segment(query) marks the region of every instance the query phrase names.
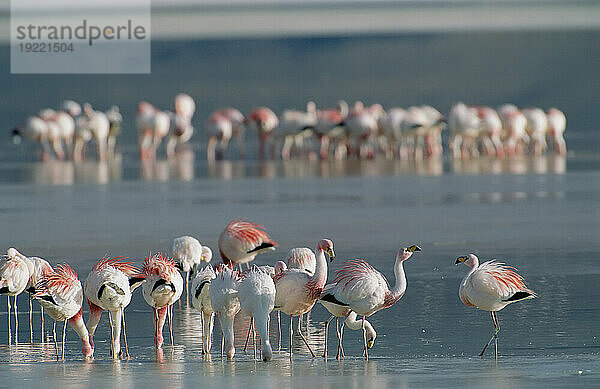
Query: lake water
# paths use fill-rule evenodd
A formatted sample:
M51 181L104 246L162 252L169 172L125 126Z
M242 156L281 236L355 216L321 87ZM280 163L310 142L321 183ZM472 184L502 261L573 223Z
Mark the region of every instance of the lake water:
M139 264L148 251L166 250L171 238L188 233L215 249L219 233L228 221L238 216L262 223L281 247L256 259L258 264L272 264L294 246L314 246L321 237L333 239L337 255L329 275L345 258L364 257L393 282L392 266L396 249L413 243L423 247L405 265L409 285L405 296L394 306L370 317L378 336L367 363L362 359L361 332L345 330L346 360L335 361L335 331L330 326L330 360L312 359L296 335L294 361L289 363L287 336L282 339L283 348L270 363L256 362L242 351L247 320L240 315L236 320L236 355L233 363L219 360L219 328L216 324L212 361L201 358L200 315L189 307L175 308L175 347L166 345L161 355L154 352L151 310L137 291L126 313L131 362L109 360L109 331L105 315L96 334L95 361L83 362L77 335L69 328L65 363L55 363L53 345L40 346L38 330L35 345L28 345L27 297L19 297L21 344L7 346L5 302L0 315L0 379L9 386L20 384L33 387L92 386L218 387L243 384L249 387L349 386L354 387L597 387L599 380L600 295L598 291L600 246L600 162L596 159L548 157L495 162L486 160L460 164L442 160L413 165L387 161L309 162L218 162L210 166L200 157L187 153L174 162L161 161L143 167L129 154L118 163L5 163L0 169L1 248L18 247L22 252L47 258L52 263L68 261L84 280L94 261L105 254L130 256ZM500 358L496 364L490 351L484 358L476 357L493 329L488 313L463 306L458 297L458 285L468 268L454 265L456 256L476 252L482 260L497 258L517 267L539 298L511 305L500 313ZM328 314L318 303L311 313L308 336L313 347L322 352L323 323ZM283 314L283 334L287 333L289 319ZM39 329L39 315L34 315L34 328Z

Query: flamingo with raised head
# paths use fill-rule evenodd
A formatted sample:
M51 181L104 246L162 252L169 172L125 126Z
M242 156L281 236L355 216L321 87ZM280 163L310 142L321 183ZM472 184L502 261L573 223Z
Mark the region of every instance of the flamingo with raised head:
M221 234L218 242L219 250L223 263L229 266L239 264L241 271L241 265L245 263L249 267L248 263L252 261L258 254L275 250L277 243L264 230L263 225L240 219L235 219L229 223Z
M59 359L58 348L56 337L56 321L64 321L62 344L62 359L64 362L65 346L66 327L67 321L79 336L82 342L82 353L86 359L93 357L93 348L91 345L88 331L83 320L82 311L82 306L84 294L81 283L76 273L67 263L57 265L53 272L45 273L42 280L38 283L34 297L45 308L47 313L54 319L53 330L53 336L57 360Z
M221 343L221 356L226 355L227 359L232 360L235 354L233 322L235 317L240 310L240 304L238 296L238 287L239 279L238 272L227 266L221 265L217 269L216 278L212 280L209 293L211 306L216 315L219 320L222 332Z
M130 303L133 290L142 284L146 278L134 265L123 257L111 258L107 256L98 261L92 268L84 284L84 290L90 312L87 325L92 347L94 347L93 337L103 310L108 310L111 332L111 358L130 358L127 342L124 310ZM122 354L120 341L122 324L126 355Z
M173 239L171 243L171 254L173 259L177 261L178 268L182 271L186 273L185 280L185 284L186 304L189 305L189 281L194 275L194 273L199 265L203 262L210 262L212 258L212 251L207 246L203 246L198 240L190 236L181 236Z
M210 351L212 343L213 321L214 315L210 300L210 284L216 277L216 273L211 265L207 265L202 269L197 272L192 282L192 306L202 313L202 354L210 354Z
M141 271L145 275L146 279L142 287L143 295L146 302L152 307L153 311L155 330L155 345L157 349L162 348L163 340L162 331L167 315L169 319L169 326L171 345L174 345L172 325L172 304L180 298L183 292L183 280L177 268L176 262L164 254L160 253L146 257Z
M30 278L30 262L14 248L9 248L4 260L0 264L0 294L6 294L8 303L8 330L9 344L11 344L11 325L10 310L11 312L10 296L14 296L15 337L15 343L18 343L18 324L17 301L17 296L26 289Z
M275 301L275 309L280 311L290 316L290 360L292 356L293 317L301 315L310 311L321 294L327 280L327 263L325 255L326 253L332 262L335 256L332 241L328 239L321 239L316 246L316 267L315 272L312 276L303 271L296 269L291 269L283 270L275 275L274 280L277 291ZM308 348L312 356L316 356L304 336L300 331L300 336Z
M357 314L344 305L340 305L330 299L330 293L336 286L336 284L329 284L324 287L322 294L322 297L329 300L319 299L319 302L329 311L331 315L325 323L324 346L324 352L323 357L327 359L328 327L332 319L336 318L336 332L338 340L338 350L336 355L336 359L344 358L343 344L342 344L344 324L352 330L357 330L362 329L362 321L357 320ZM367 334L367 347L370 349L373 345L376 338L376 332L369 321L365 319L365 327ZM340 329L339 325L339 318L345 318Z
M395 304L405 293L407 284L403 264L416 251L422 251L417 245L412 245L407 248L400 249L395 257L394 272L396 280L394 287L390 288L386 278L367 262L361 259L351 260L343 263L336 273L334 281L335 287L327 294L321 297L322 300L329 301L341 306L345 306L362 316L362 323L365 357L368 361L368 350L366 326L366 317Z
M269 338L269 329L268 331L269 316L274 307L276 291L273 280L269 274L255 266L242 274L242 278L238 285L238 297L241 310L247 315L252 317L251 324L251 328L255 326L262 342L262 361L270 361L272 358L272 350ZM254 350L256 359L256 344Z
M490 311L494 329L492 336L478 356L482 357L492 341L495 341L495 359L498 359L498 343L497 336L500 329L497 312L512 303L537 297L536 293L526 287L523 277L518 274L515 268L493 260L480 264L478 257L472 254L456 258L455 264L463 263L471 269L461 282L459 289L459 296L464 305L471 307L475 307L483 310Z

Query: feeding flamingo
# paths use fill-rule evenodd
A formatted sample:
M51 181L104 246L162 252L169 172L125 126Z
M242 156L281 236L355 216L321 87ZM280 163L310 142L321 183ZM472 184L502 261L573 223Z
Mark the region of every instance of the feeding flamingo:
M223 262L229 266L239 264L241 269L241 265L246 263L249 269L248 263L252 261L258 254L275 250L277 244L264 230L262 225L240 219L235 219L230 222L221 234L218 241L219 251Z
M398 251L394 266L394 271L396 282L394 287L390 288L386 278L366 261L359 259L344 262L337 272L334 281L336 285L329 293L321 297L322 300L329 301L341 306L346 306L351 310L362 316L362 322L365 357L368 361L368 351L367 336L365 324L366 318L380 310L391 307L405 294L407 284L403 264L416 251L422 251L418 246L413 245Z
M292 146L301 147L305 138L310 136L317 121L316 104L310 100L306 106L306 111L302 111L291 109L284 110L279 117L279 124L276 130L276 134L279 139L283 138L283 144L281 152L282 159L286 160L291 158Z
M116 141L121 131L123 119L122 115L117 105L113 105L105 114L109 122L109 133L107 141L107 154L109 158L114 158L115 154Z
M258 107L251 110L246 117L247 124L257 132L259 136L259 157L265 159L265 145L272 137L273 132L279 123L277 116L272 110L266 107ZM274 149L272 145L271 156L272 158L274 155Z
M84 114L77 118L76 127L76 134L73 154L74 160L81 160L83 157L83 151L85 144L89 139L93 138L96 143L98 158L99 161L104 161L106 157L107 142L110 130L110 123L105 113L99 111L95 111L89 103L85 103L83 107Z
M121 257L111 258L107 256L101 259L94 265L85 282L84 289L90 312L87 325L92 346L94 348L93 337L103 310L108 310L111 333L111 357L115 359L123 357L120 346L121 322L123 325L123 333L126 353L125 357L129 360L129 354L126 335L124 310L130 303L133 290L144 282L145 276L139 273L138 269Z
M0 266L0 294L7 294L8 304L8 327L9 345L11 342L11 325L10 310L11 312L10 296L14 296L15 337L15 343L18 343L18 331L17 295L23 292L27 287L30 277L30 262L14 248L9 248L6 255Z
M491 342L495 340L495 359L498 359L498 345L497 336L500 329L497 312L512 303L537 297L534 291L527 288L522 277L517 273L515 268L493 260L479 264L479 259L473 253L457 258L455 264L463 263L471 269L461 282L459 290L459 297L466 306L474 307L491 312L492 321L494 326L494 331L491 338L484 347L479 356L482 356Z
M138 129L138 145L140 149L140 159L155 158L157 150L163 138L168 135L170 127L170 118L168 113L157 109L150 103L143 101L138 104L136 116L136 125Z
M330 312L331 315L325 323L325 331L324 352L323 357L327 359L328 327L332 319L336 318L336 332L338 340L338 350L336 355L336 359L344 358L343 343L343 332L344 324L352 330L358 330L362 329L362 321L357 320L357 314L349 309L347 306L338 304L330 298L330 292L336 288L337 284L329 284L324 287L322 294L322 298L318 301ZM365 319L365 328L367 335L367 347L370 349L373 345L376 338L376 332L369 321ZM339 328L339 318L345 318L341 328Z
M527 120L526 131L530 141L530 149L536 157L540 155L547 149L546 134L548 127L548 120L545 112L539 108L525 108L520 110Z
M276 292L275 286L273 280L269 274L255 266L242 274L242 278L238 285L238 297L241 310L247 315L252 317L251 322L251 328L255 326L262 342L262 357L263 361L270 361L272 358L272 349L270 343L268 325L270 312L273 311ZM256 344L253 351L256 353Z
M310 275L314 274L316 266L316 258L314 252L309 248L304 247L302 248L294 248L290 249L286 256L286 260L287 268L292 269L296 269L307 272Z
M527 143L529 140L526 130L527 120L521 111L515 106L511 104L505 104L497 108L497 111L502 121L505 134L505 146L504 144L505 152L509 155L522 154L523 143Z
M48 314L54 319L53 330L53 336L57 358L59 359L57 342L56 337L56 321L64 321L62 344L62 359L64 361L66 328L67 321L79 336L82 342L82 353L86 359L93 357L93 349L90 342L89 334L82 317L83 290L77 275L69 265L65 263L58 265L54 271L50 273L45 273L43 278L36 287L37 292L34 296L45 309Z
M37 257L27 257L30 269L30 276L26 291L29 293L29 304L30 312L29 314L31 343L33 343L32 313L32 303L31 301L33 296L36 292L36 286L43 278L44 274L53 272L52 266L44 259ZM44 308L40 304L41 328L41 342L44 343Z
M216 273L211 265L207 265L201 270L197 272L192 282L192 306L201 312L202 316L202 354L210 354L210 351L212 343L213 321L214 315L210 300L210 285L212 280L216 278Z
M349 110L348 105L345 100L340 100L336 108L319 109L316 114L317 120L314 126L316 136L320 141L320 145L319 152L321 159L327 159L329 156L329 146L331 138L339 140L344 137L343 124Z
M212 280L209 293L211 306L219 320L222 332L221 343L221 358L225 354L228 360L232 360L235 354L233 323L235 317L240 310L240 304L238 296L238 285L239 281L238 272L225 265L220 265L217 269L216 278Z
M167 316L169 317L169 327L171 342L173 346L172 313L172 304L181 297L183 290L183 279L178 271L177 266L175 261L161 253L154 255L154 256L150 255L145 258L142 269L142 273L146 276L146 281L142 287L143 295L146 302L152 307L153 311L155 330L155 345L157 349L162 348L163 342L162 330Z
M186 304L189 305L189 281L191 277L193 277L197 267L203 262L209 263L212 258L212 251L206 246L202 246L198 240L190 236L181 236L173 239L171 243L171 255L178 263L178 268L182 271L186 273L185 280L185 284Z
M566 128L566 118L563 112L555 108L551 108L546 111L548 126L548 134L554 142L554 147L556 152L561 155L566 155L566 143L563 135Z
M310 311L321 294L323 288L327 280L327 262L325 256L326 252L332 262L334 258L333 242L328 239L321 239L316 246L316 267L315 272L312 276L303 271L296 269L291 269L283 270L274 276L274 280L277 291L275 301L275 309L280 311L290 316L290 360L292 357L292 349L293 317L301 315ZM300 335L314 358L316 356L300 331Z

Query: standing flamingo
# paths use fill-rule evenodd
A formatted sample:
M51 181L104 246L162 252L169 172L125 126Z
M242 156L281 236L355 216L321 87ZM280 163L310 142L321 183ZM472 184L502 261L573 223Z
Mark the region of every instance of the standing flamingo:
M139 273L138 269L121 257L111 258L107 256L101 259L94 265L85 282L84 289L90 313L87 325L92 346L94 348L93 337L103 310L108 310L111 332L111 357L115 359L123 357L120 346L121 324L123 322L123 331L126 354L126 359L130 358L127 343L124 309L128 306L131 300L133 290L144 282L145 275Z
M414 245L398 251L394 266L394 272L396 280L395 286L391 290L385 277L364 260L358 259L344 262L341 267L337 270L334 282L336 285L328 295L322 297L323 300L330 301L342 306L347 306L351 310L362 316L362 322L365 357L368 361L368 350L366 326L366 317L371 315L378 311L393 306L404 294L407 286L405 273L403 267L403 262L410 258L415 251L422 251L418 246Z
M498 345L497 336L500 329L497 311L501 310L508 305L517 301L534 298L538 296L531 290L527 288L522 277L517 273L515 268L493 260L479 264L479 258L473 254L457 257L455 264L463 263L471 269L461 282L459 290L459 297L466 306L474 307L491 312L494 329L492 336L478 356L482 356L491 342L495 340L495 359L498 359Z
M228 148L229 142L233 134L233 126L231 121L222 110L217 110L210 115L206 122L206 126L208 138L207 149L207 159L212 161L216 159L221 159L226 149ZM217 143L219 147L217 151Z
M9 248L4 260L0 265L0 294L7 294L8 304L8 327L9 345L11 342L11 324L10 313L11 309L10 300L10 296L14 296L15 337L15 343L18 343L18 331L17 295L23 292L27 287L30 276L30 262L14 248Z
M173 338L172 321L172 304L181 297L183 290L183 280L177 269L176 262L162 253L151 255L145 258L142 269L142 273L146 276L146 281L142 287L143 295L146 302L152 307L153 311L155 330L155 345L157 349L161 349L163 344L163 338L162 331L167 314L169 318L169 326L171 345L174 344Z
M37 292L34 296L46 310L49 315L54 319L53 330L53 336L57 358L59 359L56 337L56 321L64 321L62 344L62 359L64 362L66 327L67 321L79 336L82 342L82 353L86 359L93 357L93 349L91 345L88 331L83 320L82 312L83 290L77 275L69 265L65 263L57 266L53 272L45 274L42 280L36 287Z
M212 251L207 246L202 246L198 240L190 236L181 236L173 239L171 243L171 255L178 263L178 268L186 273L185 280L185 284L186 304L189 305L189 294L188 290L190 277L193 277L197 267L203 262L209 262L212 258Z
M548 124L548 128L547 133L554 142L554 148L557 153L561 155L566 155L566 143L564 137L564 132L566 128L566 118L563 112L556 108L549 108L546 113Z
M286 256L286 260L287 268L292 269L296 269L307 272L310 275L314 274L316 266L316 258L314 252L309 248L304 247L302 248L294 248L290 249Z
M32 307L32 298L36 291L36 286L43 278L44 274L53 272L52 266L44 259L37 257L27 257L30 264L30 276L26 291L29 293L29 304L30 312L29 314L31 343L33 343L33 339L32 316L33 312ZM40 305L41 327L41 342L44 343L44 310L42 305Z
M266 107L258 107L251 110L246 117L246 120L249 126L258 132L259 138L259 157L263 159L265 158L265 145L272 137L273 132L279 123L277 116L272 110ZM271 157L274 157L274 146L272 146Z
M277 244L264 230L262 225L240 219L236 219L231 221L220 235L218 244L221 257L223 262L227 265L232 265L239 264L241 269L241 265L253 261L256 256L261 253L275 250Z
M240 310L240 303L238 297L238 285L239 281L238 272L227 266L220 265L217 270L216 278L211 282L210 289L210 302L212 307L220 322L222 332L221 343L221 358L225 354L228 360L232 360L235 354L233 322L235 317Z
M105 114L109 122L109 133L107 141L107 154L109 158L115 158L115 150L117 137L120 135L122 126L123 118L117 105L113 105Z
M202 316L202 354L210 354L210 351L212 342L213 322L214 312L211 305L210 298L210 285L212 280L216 278L216 273L211 265L207 265L201 270L197 272L192 282L192 303L193 307L201 312Z
M325 323L325 331L324 352L323 357L327 359L328 327L330 322L335 318L336 320L336 332L338 340L338 350L336 355L336 359L344 358L344 353L342 343L344 322L349 329L356 330L362 329L362 322L357 320L357 314L344 305L339 304L331 294L332 290L336 288L337 284L327 284L324 288L319 302L330 312L331 316ZM370 349L373 345L376 338L376 332L369 321L365 319L365 327L367 334L367 347ZM345 318L341 328L339 328L339 318Z
M291 269L283 270L279 273L275 275L274 280L277 291L275 301L275 308L290 316L290 360L292 356L293 317L301 315L310 311L321 294L327 280L327 262L325 256L326 252L332 262L334 258L333 242L328 239L321 239L316 246L316 267L315 272L312 276L303 271L296 269ZM316 356L300 331L300 335L314 358Z
M238 285L238 296L241 309L245 314L252 317L251 326L255 326L262 342L262 357L263 361L270 361L272 358L272 349L270 343L268 326L269 316L274 307L276 291L273 280L269 274L254 266L249 270L242 274L242 279ZM253 350L256 354L256 345Z

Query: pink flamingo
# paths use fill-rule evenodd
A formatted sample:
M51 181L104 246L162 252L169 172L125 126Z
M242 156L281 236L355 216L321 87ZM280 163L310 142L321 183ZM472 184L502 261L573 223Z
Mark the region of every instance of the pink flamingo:
M239 263L241 271L241 265L245 263L249 267L248 263L252 261L258 254L275 250L277 244L264 230L262 225L240 219L235 219L230 222L221 234L218 241L219 251L223 262L229 267Z
M53 334L57 359L59 359L57 342L56 337L56 321L64 321L62 344L62 360L64 361L66 327L67 321L79 336L82 342L82 352L85 359L93 358L93 349L90 342L89 334L82 317L82 304L84 296L82 286L75 271L68 264L64 263L57 266L55 270L45 274L42 280L36 287L37 292L34 296L45 309L48 314L54 319Z
M251 110L246 117L247 124L257 132L259 136L259 154L260 158L265 158L265 147L266 143L272 136L273 132L279 123L277 116L272 110L266 107L258 107ZM271 159L274 155L274 145L271 148Z
M396 280L395 286L390 289L389 285L385 277L364 260L358 259L344 262L337 272L333 283L336 284L327 295L321 296L321 300L332 302L337 305L346 307L362 316L362 322L365 357L368 361L368 349L366 325L366 317L395 304L405 293L407 284L403 264L416 251L422 251L418 246L414 245L398 251L394 266L394 272Z
M321 239L316 246L316 266L315 273L312 275L298 269L291 269L283 270L275 275L274 280L276 289L275 304L275 310L278 310L290 316L290 360L292 357L292 353L293 317L302 315L310 311L321 294L326 282L328 273L325 252L329 257L332 262L335 256L332 241L328 239ZM316 356L304 336L300 331L300 336L308 348L312 356Z
M471 269L461 282L459 290L459 297L464 304L469 307L474 307L491 312L492 321L494 326L494 331L491 338L484 347L479 356L483 356L488 346L495 340L495 359L498 359L498 345L497 336L500 329L497 312L512 303L537 297L534 291L527 288L522 277L517 273L515 268L506 265L493 260L479 264L479 259L473 253L457 258L455 264L463 263Z
M566 155L566 143L563 135L566 128L566 118L563 112L555 108L551 108L546 111L547 116L548 126L548 134L554 142L555 150L558 154L562 155Z
M319 155L321 159L327 159L329 156L329 146L331 138L341 138L343 131L343 123L348 114L349 109L347 103L343 100L339 100L337 108L329 108L317 110L317 120L314 127L317 138L320 140Z

